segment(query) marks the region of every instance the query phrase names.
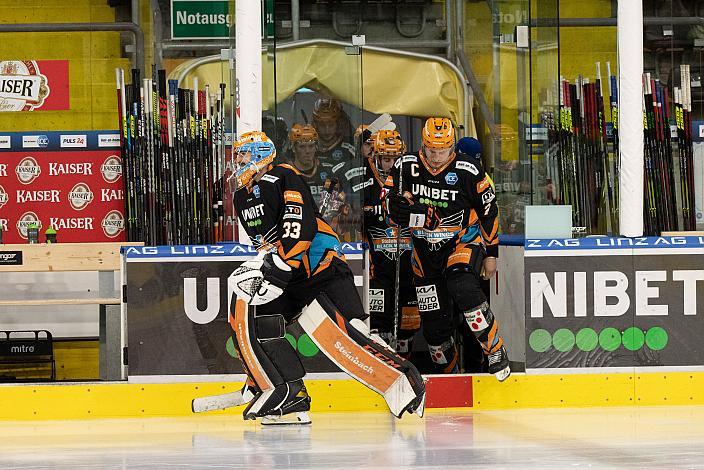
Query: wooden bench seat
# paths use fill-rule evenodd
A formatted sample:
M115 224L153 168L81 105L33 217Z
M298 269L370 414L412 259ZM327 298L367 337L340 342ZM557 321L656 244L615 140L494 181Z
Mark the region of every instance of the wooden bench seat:
M16 307L95 305L99 307L100 354L100 374L102 379L113 380L122 378L122 361L123 321L121 313L121 299L115 289L114 273L120 271L122 267L120 252L121 246L142 246L143 242L116 242L112 243L86 243L7 245L0 245L0 251L22 251L22 263L18 265L0 265L0 287L2 277L20 272L63 272L94 271L98 273L98 297L71 297L55 299L8 299L0 294L0 309Z

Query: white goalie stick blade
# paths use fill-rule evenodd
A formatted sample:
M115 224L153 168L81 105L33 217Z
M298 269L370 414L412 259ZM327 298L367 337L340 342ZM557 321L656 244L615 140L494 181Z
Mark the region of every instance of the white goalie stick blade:
M385 129L385 126L392 122L392 116L388 113L383 113L369 125L367 129L371 134L375 134L380 130ZM395 124L394 127L395 129Z
M192 412L196 413L219 410L222 410L233 407L243 405L250 402L254 396L250 389L246 388L243 395L242 390L224 394L202 397L196 398L192 400Z

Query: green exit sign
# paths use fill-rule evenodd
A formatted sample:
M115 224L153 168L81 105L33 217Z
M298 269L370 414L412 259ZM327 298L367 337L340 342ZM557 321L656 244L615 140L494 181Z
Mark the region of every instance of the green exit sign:
M229 14L229 0L171 0L171 35L173 39L225 39L230 37L230 26L234 21L234 16Z
M229 13L229 0L171 0L171 39L228 39L230 34L230 27L234 22L234 16ZM262 0L262 37L270 39L274 37L274 0Z

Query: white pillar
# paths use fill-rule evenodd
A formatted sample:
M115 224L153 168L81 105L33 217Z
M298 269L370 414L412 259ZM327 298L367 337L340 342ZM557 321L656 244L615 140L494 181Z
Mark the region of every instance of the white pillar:
M261 130L262 106L262 61L261 57L262 43L262 9L260 0L235 0L235 41L236 107L236 138L245 132L257 130Z
M619 226L621 235L629 237L643 236L644 161L643 100L642 82L643 66L643 13L642 0L618 0L617 32L618 38L619 91L619 146L620 158L619 193L620 197L619 214Z

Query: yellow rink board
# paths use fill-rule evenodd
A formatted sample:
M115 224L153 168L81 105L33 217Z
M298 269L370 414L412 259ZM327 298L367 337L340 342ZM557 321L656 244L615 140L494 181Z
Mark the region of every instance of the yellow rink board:
M704 405L704 372L637 373L540 375L513 374L505 383L498 383L493 376L473 376L473 408L480 410L520 408L543 408L642 405ZM236 390L241 384L220 383L130 384L126 383L87 383L83 384L33 384L0 386L0 420L109 418L151 416L191 416L190 404L194 397L225 393ZM329 380L318 379L305 381L312 398L312 412L328 411L386 411L387 407L381 397L352 380ZM240 415L242 407L208 414Z

